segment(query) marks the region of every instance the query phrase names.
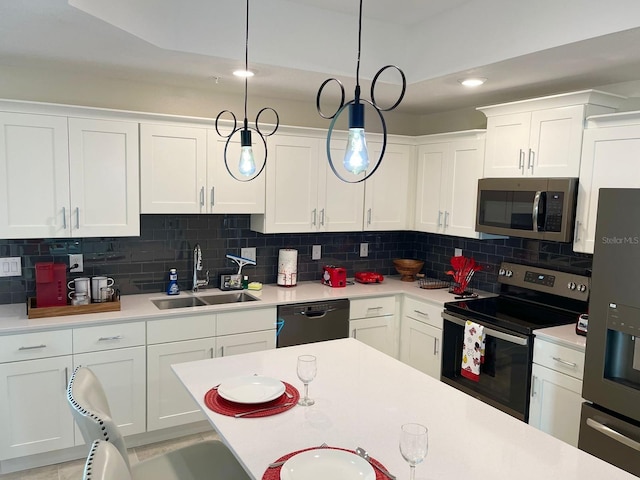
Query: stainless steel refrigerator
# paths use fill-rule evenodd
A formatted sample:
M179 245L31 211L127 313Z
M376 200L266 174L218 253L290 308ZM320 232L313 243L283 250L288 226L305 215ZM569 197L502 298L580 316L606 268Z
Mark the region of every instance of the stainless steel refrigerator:
M578 447L635 475L640 476L640 189L600 189L597 216L585 364L582 396L587 402L583 403Z

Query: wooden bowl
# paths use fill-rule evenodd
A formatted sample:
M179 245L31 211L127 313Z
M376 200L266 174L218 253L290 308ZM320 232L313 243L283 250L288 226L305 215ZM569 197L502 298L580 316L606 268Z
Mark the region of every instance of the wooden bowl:
M393 263L398 273L401 274L401 281L411 282L415 281L415 275L420 272L424 264L424 261L417 260L411 259L394 259Z

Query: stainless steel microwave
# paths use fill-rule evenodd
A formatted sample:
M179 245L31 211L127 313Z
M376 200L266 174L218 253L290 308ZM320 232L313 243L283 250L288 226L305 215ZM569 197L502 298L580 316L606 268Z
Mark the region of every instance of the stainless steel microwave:
M578 182L578 178L485 178L479 180L476 222L476 231L485 233L562 242L571 242L573 238Z

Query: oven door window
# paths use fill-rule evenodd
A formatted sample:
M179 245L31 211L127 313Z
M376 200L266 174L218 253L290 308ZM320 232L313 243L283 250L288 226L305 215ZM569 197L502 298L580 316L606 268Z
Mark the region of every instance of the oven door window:
M461 376L462 351L464 327L445 320L443 335L442 380L455 387L479 398L526 422L528 415L528 407L531 363L532 357L529 343L522 345L486 334L485 358L480 371L479 381L473 381Z
M506 191L486 190L480 192L479 217L479 221L480 225L511 229L533 231L533 210L534 200L536 195L536 191Z

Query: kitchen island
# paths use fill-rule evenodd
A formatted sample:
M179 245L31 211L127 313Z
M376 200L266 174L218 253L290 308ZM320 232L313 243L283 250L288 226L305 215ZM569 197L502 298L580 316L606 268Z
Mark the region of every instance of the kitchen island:
M499 480L526 479L601 480L635 479L636 477L554 438L353 339L338 340L173 365L173 370L252 478L260 479L269 463L288 453L326 443L331 446L352 449L363 447L400 479L408 475L409 467L398 452L399 427L406 422L422 423L429 428L429 452L425 462L417 467L417 477L431 480L472 478L478 476ZM316 404L307 408L298 406L278 415L256 418L234 418L215 413L205 406L204 396L209 389L232 377L256 374L277 378L301 389L302 385L296 375L296 358L302 354L312 354L318 357L318 373L308 389Z

